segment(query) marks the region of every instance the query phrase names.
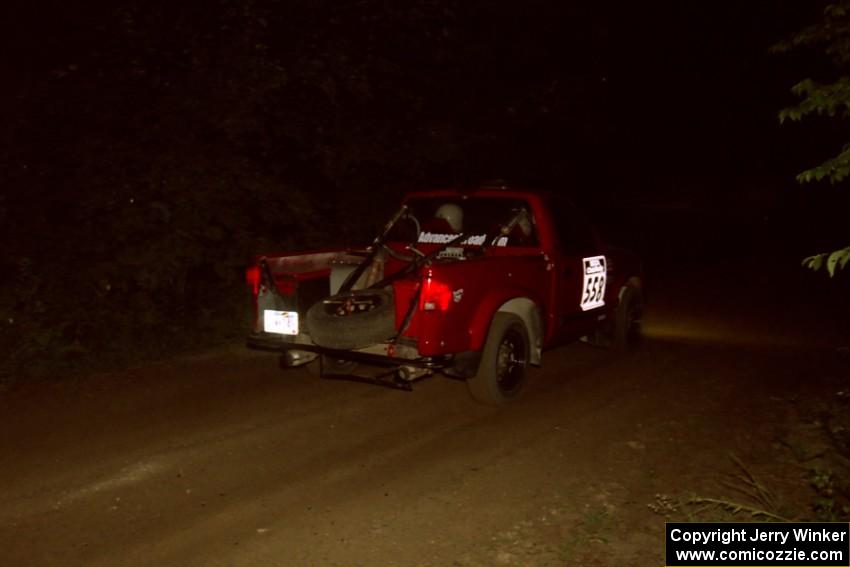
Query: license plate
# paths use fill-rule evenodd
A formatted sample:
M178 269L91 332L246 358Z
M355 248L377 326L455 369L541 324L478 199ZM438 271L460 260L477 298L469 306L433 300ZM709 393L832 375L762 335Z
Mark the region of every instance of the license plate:
M298 313L287 311L264 310L264 330L265 332L289 335L298 335Z

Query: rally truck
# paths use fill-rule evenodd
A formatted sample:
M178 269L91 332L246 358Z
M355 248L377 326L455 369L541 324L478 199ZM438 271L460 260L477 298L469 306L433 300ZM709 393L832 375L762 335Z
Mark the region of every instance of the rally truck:
M349 377L410 390L413 382L437 374L466 381L473 398L488 404L502 404L517 396L525 383L528 365L541 366L545 350L578 339L625 350L637 340L643 305L643 280L639 261L628 251L607 246L580 210L562 195L496 186L470 190L444 189L409 193L369 247L258 256L245 274L251 293L255 323L246 343L250 348L278 352L284 367L303 366L323 377ZM372 373L357 373L358 368L372 368Z

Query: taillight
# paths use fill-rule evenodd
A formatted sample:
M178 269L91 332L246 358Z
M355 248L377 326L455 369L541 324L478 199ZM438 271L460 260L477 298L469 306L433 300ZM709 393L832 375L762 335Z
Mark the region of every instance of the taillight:
M247 286L254 296L259 294L261 279L261 275L260 266L255 265L246 269L245 277Z
M420 300L420 308L424 311L443 311L447 310L452 300L452 290L447 284L434 280L431 276L427 276L424 282Z

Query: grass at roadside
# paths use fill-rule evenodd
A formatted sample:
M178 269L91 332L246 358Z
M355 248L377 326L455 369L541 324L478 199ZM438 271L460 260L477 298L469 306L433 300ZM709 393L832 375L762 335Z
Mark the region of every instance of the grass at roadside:
M155 325L143 325L133 321L140 315L130 310L117 319L115 328L101 330L96 338L84 345L73 338L35 332L22 336L8 346L9 351L0 363L0 390L11 388L20 383L36 380L65 379L93 372L113 370L189 352L206 349L222 343L242 340L250 323L246 292L240 287L210 301L210 307L179 315Z
M673 495L658 493L647 506L649 510L668 521L801 521L844 522L850 519L850 406L850 392L839 382L834 382L832 392L822 397L800 400L788 400L789 418L777 425L774 443L783 449L780 462L762 463L761 468L774 479L784 478L785 482L769 482L734 454L729 456L730 471L718 484L724 488L720 493L710 495L703 492Z

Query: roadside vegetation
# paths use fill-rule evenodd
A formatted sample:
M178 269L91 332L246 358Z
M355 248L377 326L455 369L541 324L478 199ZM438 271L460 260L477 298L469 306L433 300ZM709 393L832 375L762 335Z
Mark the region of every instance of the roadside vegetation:
M781 400L787 412L785 421L777 425L773 445L779 450L767 469L771 480L767 480L736 455L730 455L729 465L730 471L724 478L715 479L719 488L715 494L697 493L672 495L659 493L647 506L652 512L671 521L715 521L789 522L798 521L841 522L850 517L850 444L850 421L847 410L850 403L850 393L846 390L846 380L842 380L845 388L828 397L803 400Z
M789 39L774 46L773 50L779 54L803 48L816 51L832 65L827 71L820 70L820 76L806 78L793 86L792 91L801 101L780 111L779 121L799 121L808 116L817 115L846 120L850 114L850 0L840 0L826 6L821 20L792 35ZM797 179L799 183L827 180L832 184L842 184L850 174L850 143L845 143L840 152L827 160L798 174ZM850 246L805 257L803 265L816 271L824 268L832 278L838 269L844 269L850 260Z

